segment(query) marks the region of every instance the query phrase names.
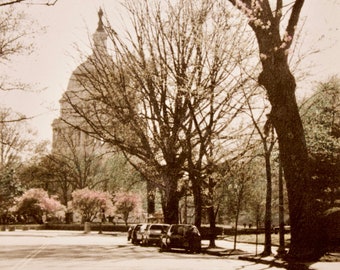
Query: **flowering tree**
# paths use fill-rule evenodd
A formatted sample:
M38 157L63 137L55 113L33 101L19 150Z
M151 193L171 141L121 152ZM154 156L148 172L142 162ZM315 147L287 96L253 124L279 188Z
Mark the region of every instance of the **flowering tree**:
M75 190L72 194L73 201L71 202L72 206L71 206L74 211L79 211L82 216L82 222L88 221L91 222L102 213L102 214L106 215L110 215L113 213L114 209L112 201L112 196L107 192L92 190L87 188L83 188L85 189Z
M138 215L140 214L141 210L141 199L139 195L139 194L128 192L118 192L117 194L116 192L114 199L115 203L116 213L121 214L126 225L128 224L129 213L134 212Z
M47 217L56 217L60 218L64 217L65 210L65 206L60 203L54 195L50 197L46 191L40 188L32 188L23 193L22 197L16 197L16 205L11 209L21 216L27 221L28 218L32 218L38 223L43 223L43 216L45 213Z
M257 82L265 88L272 107L267 121L275 128L278 138L280 152L287 188L291 230L291 243L288 256L292 259L301 260L311 260L319 258L323 253L324 240L322 236L322 227L320 221L320 213L316 211L318 203L311 188L313 180L310 174L310 166L304 131L295 95L296 82L289 63L289 51L292 45L304 0L286 1L279 0L275 1L263 0L228 0L231 4L238 8L248 20L248 24L253 31L257 40L262 69Z

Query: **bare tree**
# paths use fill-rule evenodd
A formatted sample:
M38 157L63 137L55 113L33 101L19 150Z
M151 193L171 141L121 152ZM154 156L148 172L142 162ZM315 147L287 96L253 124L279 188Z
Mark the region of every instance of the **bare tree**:
M10 62L13 56L20 55L26 53L30 53L33 47L32 44L26 41L26 38L30 37L34 34L26 29L26 25L30 23L26 16L24 12L18 12L12 7L0 9L0 34L1 32L0 41L0 66L7 66ZM2 73L0 76L0 90L4 91L15 90L22 90L27 87L24 83L13 82Z
M262 254L264 256L268 256L272 253L271 250L271 234L272 226L271 222L272 218L272 172L271 157L273 149L277 141L276 135L273 127L268 119L263 125L263 117L267 110L266 102L260 103L262 98L260 93L257 95L253 95L252 99L248 98L246 99L247 107L247 112L256 130L262 145L263 149L263 154L260 155L264 157L265 162L266 182L266 200L265 223L265 241L264 250ZM253 105L256 103L258 105Z
M239 218L242 210L244 210L248 200L251 193L253 182L253 177L252 170L256 169L252 167L248 160L238 161L227 164L228 166L227 177L224 179L226 187L225 193L227 194L226 199L226 207L229 215L234 223L234 249L236 249L237 241Z
M8 109L4 109L4 108L0 110L0 167L2 168L6 167L17 166L23 159L28 157L27 154L31 152L34 148L33 140L33 136L35 135L34 131L28 129L23 122L19 121L15 121L12 119L18 119L22 117ZM21 131L26 128L26 132Z
M28 55L33 49L33 43L27 41L28 38L32 38L37 31L37 28L30 27L28 31L27 25L33 24L32 19L28 18L25 12L15 10L14 4L18 3L33 4L42 4L53 5L58 1L54 1L54 3L50 3L50 1L36 1L18 0L16 1L1 1L0 6L0 34L1 32L0 41L0 65L7 65L11 60L13 56L15 56L27 53ZM17 83L15 84L7 82L6 78L0 76L0 90L5 90L24 89L24 84Z
M248 61L252 56L244 25L234 22L232 16L225 22L222 15L227 16L227 11L211 3L211 11L205 14L204 24L198 25L196 34L198 38L196 46L198 51L198 58L197 62L198 72L192 80L196 83L189 91L188 104L191 121L185 128L187 155L187 170L192 187L195 204L195 224L200 227L201 221L201 214L203 203L202 194L206 186L212 188L214 184L210 176L212 167L224 159L229 158L233 155L226 146L234 141L240 134L237 123L241 116L245 103L245 97L241 94L243 89L249 87L253 82L251 76L234 76L242 70L247 70L247 74L253 74L257 71L249 69ZM243 53L246 48L247 54Z
M28 18L24 12L17 11L14 6L19 3L32 4L54 5L57 1L36 1L17 0L9 1L4 0L0 2L0 66L9 69L11 68L9 64L14 56L31 53L34 47L32 41L26 41L31 39L37 32L37 28L33 27L27 28L27 25L35 25L32 19ZM30 89L30 85L8 77L4 72L0 76L0 91L21 90L26 90ZM9 121L21 121L30 119L24 115L22 115L16 119L12 119Z
M62 140L62 145L53 148L52 154L50 157L58 167L58 163L63 172L66 165L67 171L67 178L72 187L72 191L76 189L82 189L86 187L92 189L97 186L105 187L108 180L106 177L104 168L108 159L112 154L112 150L104 146L101 141L97 141L93 138L88 137L86 134L82 134L85 138L81 138L81 133L81 131L70 128L66 130L60 130L58 134L58 139L59 145Z
M241 83L230 75L236 68L239 55L228 51L237 41L228 37L225 32L230 26L218 18L224 17L216 13L216 6L211 2L203 1L199 3L166 3L165 10L162 2L156 1L152 4L145 1L138 3L131 1L125 3L130 15L134 31L128 33L128 40L124 39L111 28L106 29L114 47L114 61L107 56L95 53L87 59L88 64L81 66L75 80L83 90L82 93L74 91L66 96L71 109L87 123L80 128L93 136L119 148L136 168L160 190L163 196L163 207L166 222L178 222L178 202L183 193L184 186L178 181L183 177L185 163L188 157L188 140L195 140L199 133L194 122L194 114L205 113L203 117L196 117L195 121L209 122L207 109L211 105L216 106L213 113L217 114L209 119L216 129L222 130L228 124L216 124L216 118L226 116L228 106L236 113L237 109L231 101L234 91ZM229 84L228 94L221 90ZM231 61L229 68L222 61ZM227 38L234 43L223 43ZM212 136L212 132L207 132L208 139ZM208 141L204 141L202 147L206 146ZM226 10L222 9L221 13L225 14Z

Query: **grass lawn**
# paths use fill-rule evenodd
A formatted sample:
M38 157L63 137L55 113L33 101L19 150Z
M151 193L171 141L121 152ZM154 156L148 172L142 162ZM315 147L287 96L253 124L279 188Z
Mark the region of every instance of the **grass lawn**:
M237 242L244 243L256 243L256 234L243 234L237 236ZM272 245L277 246L279 246L279 234L271 234ZM264 244L265 239L265 235L263 234L258 234L257 237L257 243L260 244ZM290 242L290 234L285 234L285 246L288 246ZM225 239L229 241L234 241L234 236L228 236L223 239Z
M319 259L319 261L328 262L340 262L340 250L338 249L333 251L327 252L324 256ZM237 242L240 243L256 243L256 238L256 234L252 234L246 235L248 234L244 234L242 235L238 235L237 238ZM271 234L272 244L272 246L279 246L279 234ZM259 244L264 244L264 239L265 235L263 234L258 234L257 237L258 241L257 242ZM290 243L290 234L285 234L285 247L288 248ZM227 236L223 238L229 241L234 241L234 237L232 236Z

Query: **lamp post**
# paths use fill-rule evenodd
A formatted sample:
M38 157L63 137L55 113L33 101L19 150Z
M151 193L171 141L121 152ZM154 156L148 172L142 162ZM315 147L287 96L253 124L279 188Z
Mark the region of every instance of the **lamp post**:
M99 232L97 233L102 234L102 224L104 216L104 209L101 209L101 211L99 217L100 218L99 231Z

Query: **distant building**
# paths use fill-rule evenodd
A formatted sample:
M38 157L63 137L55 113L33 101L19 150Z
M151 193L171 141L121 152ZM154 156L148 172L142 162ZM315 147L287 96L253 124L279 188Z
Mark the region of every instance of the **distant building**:
M75 112L75 107L80 108L79 103L82 103L86 95L84 84L84 81L79 80L80 76L93 73L95 67L94 63L97 61L110 61L110 57L107 50L107 35L104 29L102 19L103 13L101 8L98 13L99 19L97 28L93 36L93 51L86 61L79 65L73 72L70 78L67 88L59 102L60 102L60 117L54 120L52 124L53 131L52 148L52 153L61 152L65 153L70 148L89 146L90 147L96 146L99 152L102 147L102 143L100 140L96 140L87 133L76 128L79 127L83 130L86 129L86 124L83 118L79 116L79 114Z
M56 186L55 188L65 204L71 199L71 194L75 189L91 188L99 188L106 191L109 187L109 182L113 179L109 174L108 168L109 160L112 156L112 149L99 138L92 135L87 131L89 126L79 112L79 110L86 109L87 105L85 101L88 100L88 92L91 88L83 78L95 75L96 61L112 61L108 53L106 44L107 38L107 34L105 33L102 20L103 13L100 9L98 13L99 19L98 26L93 36L93 50L91 55L81 64L72 73L66 90L60 100L60 116L52 122L52 126L53 130L52 155L55 165L54 182Z
M108 143L104 143L101 137L94 133L87 120L100 122L105 128L113 130L120 136L125 139L135 140L134 134L129 134L130 130L126 123L105 112L112 108L109 103L106 108L98 99L103 93L99 90L109 91L114 102L119 103L119 107L129 116L128 106L124 103L126 97L130 97L129 104L138 104L138 98L136 93L132 91L121 95L115 91L114 84L110 79L114 78L115 67L112 57L108 52L107 43L108 36L105 31L102 19L103 13L100 9L98 13L99 19L97 29L93 35L92 44L93 50L91 55L72 72L67 88L60 100L60 116L53 121L52 156L59 162L55 169L61 169L61 173L54 177L60 177L58 189L59 194L63 194L63 203L69 202L72 191L86 187L112 191L122 188L129 188L133 185L137 186L138 193L144 186L140 182L141 177L125 159L121 152ZM67 167L65 172L61 167ZM127 173L121 173L123 169Z

